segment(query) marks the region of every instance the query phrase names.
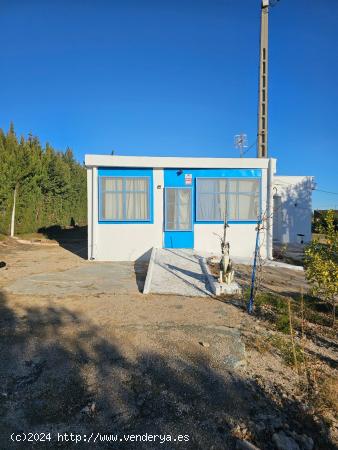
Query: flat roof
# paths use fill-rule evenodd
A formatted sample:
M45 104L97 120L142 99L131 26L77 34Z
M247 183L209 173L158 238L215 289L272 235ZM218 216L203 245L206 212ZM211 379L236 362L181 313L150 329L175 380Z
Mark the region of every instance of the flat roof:
M134 156L103 155L87 154L85 157L85 163L86 167L137 167L160 168L251 168L255 168L268 169L269 158L207 158L173 157ZM276 160L272 159L275 168Z

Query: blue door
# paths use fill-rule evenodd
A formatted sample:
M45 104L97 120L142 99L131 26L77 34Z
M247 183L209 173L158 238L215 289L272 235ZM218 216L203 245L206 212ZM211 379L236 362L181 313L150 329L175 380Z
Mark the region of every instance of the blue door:
M194 244L192 216L192 187L165 187L165 194L164 204L165 208L165 225L164 248L193 248Z

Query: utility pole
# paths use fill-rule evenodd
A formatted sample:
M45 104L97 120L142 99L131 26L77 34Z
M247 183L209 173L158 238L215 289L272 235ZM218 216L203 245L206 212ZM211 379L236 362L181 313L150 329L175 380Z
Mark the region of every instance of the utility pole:
M270 4L270 0L262 0L261 9L261 20L260 43L259 85L258 121L258 135L257 158L268 158L268 12Z

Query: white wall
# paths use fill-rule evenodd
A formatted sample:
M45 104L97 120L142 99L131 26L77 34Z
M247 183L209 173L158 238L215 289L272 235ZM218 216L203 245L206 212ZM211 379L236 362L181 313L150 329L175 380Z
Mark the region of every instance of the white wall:
M296 243L300 240L297 234L304 234L304 242L309 242L311 238L312 204L312 195L313 177L303 176L275 176L273 181L274 187L275 208L274 209L274 233L273 237L275 242L286 243Z
M230 224L227 230L227 240L230 244L230 255L233 257L253 257L254 255L256 240L256 231L257 223L251 224ZM200 251L220 254L221 252L219 236L223 236L223 224L195 224L194 229L194 243L195 249ZM261 202L262 212L266 217L267 205L267 170L263 168L262 173ZM261 256L266 259L267 256L267 245L266 232L264 229L260 234Z
M98 195L97 188L98 179L97 174L97 170L97 167L87 168L87 209L88 231L88 259L95 259L96 243L96 227L98 214L97 213L97 199Z
M145 255L154 247L162 248L163 244L163 196L164 176L163 169L154 169L153 174L154 198L154 224L98 224L98 195L97 188L98 184L97 167L88 168L87 178L88 186L88 258L100 261L133 261ZM256 224L231 224L227 231L227 239L230 243L230 249L232 257L252 257L254 253L256 236ZM217 235L223 235L223 224L194 224L194 237L195 249L203 252L220 253L220 243ZM267 169L262 169L262 211L266 211L267 193ZM263 231L261 235L261 256L266 258L266 239ZM158 184L162 189L157 189Z
M96 244L95 259L101 261L133 261L144 256L150 251L152 247L162 247L162 243L163 235L162 231L163 227L163 187L164 182L162 169L154 169L153 174L154 198L154 223L150 224L96 224ZM157 189L158 184L162 187L161 189Z
M92 178L93 168L87 168L87 213L88 235L88 259L92 258L91 257L92 247Z
M231 257L248 257L250 258L254 256L256 237L256 224L230 224L227 230L227 240L230 244L230 253ZM202 252L221 254L220 240L219 236L223 236L223 224L195 224L195 232L194 236L195 240L195 249ZM265 259L266 255L265 235L263 231L261 234L260 241L262 245L261 250L261 256Z

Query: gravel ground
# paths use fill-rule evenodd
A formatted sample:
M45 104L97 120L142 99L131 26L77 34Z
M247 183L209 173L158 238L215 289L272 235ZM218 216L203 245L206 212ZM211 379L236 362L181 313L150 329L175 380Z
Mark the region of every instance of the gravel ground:
M129 434L159 434L168 436L166 441L110 444L102 442L81 443L81 448L174 449L229 449L244 448L246 440L263 450L280 448L325 449L335 448L332 441L335 437L325 423L306 408L298 390L298 381L294 371L273 351L260 352L248 344L255 336L266 340L267 332L263 325L234 305L208 297L185 297L174 295L143 295L139 293L145 274L145 267L129 266L130 274L137 272L129 292L85 291L57 296L52 292L28 293L11 292L8 287L24 277L48 274L87 267L89 263L63 248L23 245L9 241L0 244L0 260L7 261L7 269L0 272L0 359L0 448L80 448L73 442L56 443L56 433L73 432L88 436L91 432ZM10 443L9 434L13 432L52 432L52 443ZM180 434L189 436L185 442L172 441ZM287 442L294 447L280 447Z

